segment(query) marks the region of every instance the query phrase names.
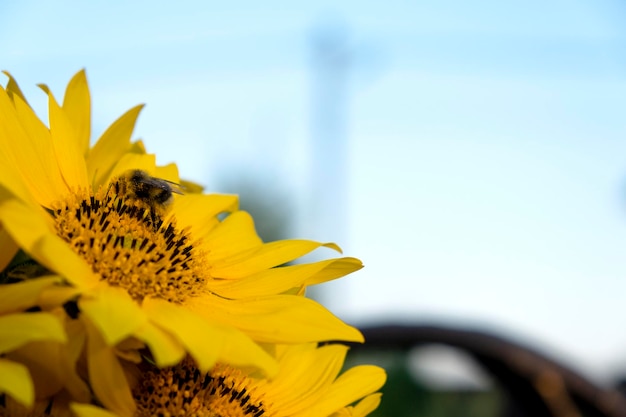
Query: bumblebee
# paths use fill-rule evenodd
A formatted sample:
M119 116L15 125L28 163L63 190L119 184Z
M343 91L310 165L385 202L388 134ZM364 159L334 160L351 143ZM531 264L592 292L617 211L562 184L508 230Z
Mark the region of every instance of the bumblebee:
M162 214L173 199L173 193L182 194L179 185L173 182L157 178L151 176L146 172L138 169L128 171L120 177L117 183L115 183L115 190L118 196L143 202L150 210L153 217Z

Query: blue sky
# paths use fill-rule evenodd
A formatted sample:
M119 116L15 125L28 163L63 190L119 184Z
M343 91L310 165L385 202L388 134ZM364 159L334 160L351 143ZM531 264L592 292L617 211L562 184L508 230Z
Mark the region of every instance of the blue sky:
M539 342L598 376L626 363L626 332L621 330L626 290L626 123L623 114L626 102L625 9L619 1L471 2L454 1L430 2L242 2L232 5L198 1L168 2L62 2L24 1L0 5L0 63L16 77L32 103L43 112L45 101L35 84L45 82L60 96L67 81L79 68L86 68L92 91L95 134L136 103L147 103L135 132L162 163L177 162L183 175L214 188L220 176L248 167L252 173L282 184L297 210L296 236L339 240L348 254L365 260L366 269L325 289L330 308L341 316L361 324L392 317L417 321L434 319L487 326ZM311 195L312 168L320 165L311 159L312 117L314 113L312 35L333 27L343 31L349 64L341 109L344 113L346 153L343 167L346 178L326 184L327 195ZM344 211L331 207L321 211L336 222L316 224L310 210L312 198L329 205L344 200Z

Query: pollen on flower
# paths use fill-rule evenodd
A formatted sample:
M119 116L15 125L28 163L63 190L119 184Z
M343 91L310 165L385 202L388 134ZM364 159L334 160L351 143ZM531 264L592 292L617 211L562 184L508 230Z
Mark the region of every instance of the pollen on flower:
M263 404L262 395L257 392L254 381L237 369L226 365L218 365L208 374L201 373L190 359L186 359L177 366L163 369L152 369L142 373L142 379L133 390L133 394L137 403L137 416L191 415L201 417L273 417L273 413Z
M84 191L76 192L63 201L57 202L52 209L57 234L69 244L77 254L84 258L99 275L111 285L124 288L136 300L140 302L147 296L158 298L181 304L188 298L202 293L207 277L206 268L202 268L202 255L192 243L188 231L177 229L174 221L164 222L161 211L155 210L151 202L119 192L122 188L119 179L113 181L109 187L101 187L94 195Z

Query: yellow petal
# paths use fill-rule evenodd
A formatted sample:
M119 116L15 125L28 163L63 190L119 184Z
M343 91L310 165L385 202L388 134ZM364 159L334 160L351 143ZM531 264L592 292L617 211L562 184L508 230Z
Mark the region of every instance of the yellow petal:
M118 160L112 170L109 178L104 182L106 183L110 182L113 177L119 176L132 169L139 169L145 171L153 176L156 166L156 159L155 155L149 154L144 154L126 153Z
M90 383L94 393L100 402L106 407L123 417L133 417L136 407L132 396L130 387L122 366L116 356L113 348L108 345L102 337L99 331L87 320L83 320L88 334L87 341L87 360Z
M307 286L317 285L326 282L339 278L363 268L364 267L360 259L348 257L334 260L318 272L310 276L303 284Z
M63 178L68 189L88 189L89 185L87 177L87 172L81 144L75 131L67 115L59 105L50 90L44 85L39 86L48 94L49 104L49 118L53 149Z
M53 181L49 181L48 173L54 178L53 166L56 159L49 148L49 142L46 137L31 137L22 125L16 109L4 90L0 88L0 145L0 182L23 200L30 201L34 197L39 204L47 205L53 197L55 189ZM17 96L16 103L23 103ZM26 112L30 112L32 117L32 111L28 107Z
M76 372L76 363L71 358L67 349L67 345L58 342L44 341L35 341L27 344L7 354L7 358L26 365L31 375L35 388L37 399L47 398L59 392L62 388L66 388L77 398L87 402L91 396L89 388Z
M0 224L0 271L2 271L9 265L11 261L18 252L19 248L15 242L11 237L7 231L2 227L2 224Z
M78 146L82 153L82 155L86 155L89 147L91 124L91 105L90 94L85 71L84 69L74 75L68 84L65 93L62 107L71 125L74 129Z
M182 187L187 194L196 194L200 193L204 190L204 186L198 183L190 181L182 178L180 183Z
M26 134L27 140L14 147L19 161L25 164L19 169L32 190L36 190L37 195L42 195L38 200L40 204L49 207L51 203L67 193L68 191L55 157L50 132L29 106L21 98L15 97L14 104L19 121Z
M82 289L66 285L62 286L53 286L45 288L41 293L37 303L41 308L41 309L46 311L62 305L68 301L79 296L83 292Z
M10 351L29 342L41 340L48 340L62 342L66 341L66 334L60 322L54 315L49 313L40 312L38 313L19 313L0 316L0 353Z
M343 258L322 261L314 263L294 265L268 269L248 277L236 280L210 280L208 288L223 297L232 299L265 296L283 293L290 289L304 285L312 285L322 283L348 274L362 268L362 262L355 258Z
M67 281L81 289L87 290L97 284L97 277L85 261L71 250L61 239L54 235L47 234L43 236L39 242L37 242L31 255L42 264L47 266L52 270L57 272L64 277Z
M104 184L105 180L111 176L111 172L115 164L125 153L129 152L130 145L130 139L139 113L143 107L143 104L132 108L110 125L91 149L87 158L88 175L93 186L98 186Z
M220 244L228 245L235 254L226 258L220 259L216 259L217 255L210 253L207 257L213 265L211 273L215 278L230 279L236 279L259 272L263 270L277 266L296 259L322 246L334 248L338 248L333 243L323 243L306 240L284 240L268 243L256 248L237 253L238 245L234 239L229 242L225 242L220 239ZM221 247L220 255L226 249ZM209 244L214 244L212 239Z
M66 319L65 323L65 327L68 338L68 341L66 347L70 362L76 364L83 354L87 336L85 327L82 320Z
M353 410L352 417L363 417L369 414L373 411L380 405L382 394L380 393L376 393L367 396L360 401L355 405Z
M0 393L5 393L26 407L32 407L34 400L34 387L27 367L21 364L0 358L0 375L3 375L0 379Z
M142 140L140 139L136 141L131 143L130 152L133 153L143 154L147 153L145 146Z
M102 408L90 404L70 403L70 408L76 417L119 417L118 415L111 412Z
M143 306L153 323L175 335L193 357L202 372L207 372L218 360L237 366L255 366L270 375L276 372L277 366L275 362L265 351L236 329L214 324L209 320L205 320L185 308L157 299L145 299Z
M115 177L122 175L127 171L137 169L145 171L152 177L162 179L177 185L179 180L178 174L178 170L175 164L171 164L161 167L156 167L156 156L153 154L126 153L118 160L112 170L109 178L107 178L106 182L110 182Z
M12 99L16 96L20 97L24 102L27 102L24 95L19 87L18 83L17 83L12 75L7 71L3 70L2 73L3 73L9 77L9 80L6 86L6 90L9 95Z
M314 344L309 344L304 346L290 346L280 358L280 370L275 380L271 382L272 402L279 404L279 408L285 415L298 414L298 410L305 410L319 403L341 370L347 351L347 347L342 345L330 345L319 348Z
M237 195L225 194L187 194L180 198L176 205L173 209L179 222L179 227L184 228L190 226L195 226L197 222L203 221L207 218L214 218L221 214L232 212L237 210L239 202ZM205 235L197 231L193 233L197 237L202 237Z
M186 194L177 199L172 209L172 214L176 219L178 227L182 229L189 227L191 229L194 239L202 239L210 233L220 222L217 216L224 213L229 213L237 209L238 205L238 197L234 195L211 194L207 195L197 194ZM212 236L212 240L211 249L221 250L219 240L222 239L234 238L229 235L232 228L230 225L236 224L236 220L229 218L240 216L246 217L242 221L248 225L252 225L252 220L246 212L241 215L237 212L230 215L220 226L219 236L216 234ZM260 245L262 241L252 232L252 243L241 242L243 248ZM241 238L243 234L239 233L236 235ZM238 228L242 227L234 225Z
M71 249L66 243L50 230L50 226L45 219L46 213L40 208L31 206L14 199L0 201L0 219L6 229L21 248L41 264L65 277L69 281L80 288L92 288L99 280L85 261L75 253Z
M322 415L326 416L339 409L346 406L363 397L376 391L384 385L386 378L385 371L380 367L369 365L362 365L351 368L342 374L318 403L307 409L302 417L308 416L313 417Z
M43 277L12 284L0 285L0 314L11 312L21 311L37 305L40 296L43 290L61 282L61 277Z
M247 253L258 250L262 247L263 243L259 236L256 233L252 217L248 213L241 211L236 211L224 219L221 223L214 217L198 223L203 229L197 228L193 226L192 233L201 239L201 243L207 255L207 260L215 265L218 260L230 259L234 257L241 259L240 252Z
M177 164L171 163L164 166L156 166L152 174L154 177L172 182L178 185L180 180Z
M273 343L300 343L336 340L363 342L363 337L359 330L346 324L318 303L307 298L288 295L276 295L257 299L235 300L224 300L217 297L198 297L188 300L187 306L208 319L231 326L236 327L257 341Z
M182 344L172 334L149 322L147 322L135 331L135 337L145 342L149 348L158 367L163 367L175 365L182 360L186 353Z
M125 338L133 335L135 330L144 324L147 320L144 312L123 288L113 287L106 284L102 284L93 290L89 296L83 297L79 300L79 308L91 321L100 331L103 339L107 345L113 346Z

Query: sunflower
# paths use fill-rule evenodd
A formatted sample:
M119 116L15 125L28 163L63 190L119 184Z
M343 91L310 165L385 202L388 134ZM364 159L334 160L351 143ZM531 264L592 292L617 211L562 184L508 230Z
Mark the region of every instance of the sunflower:
M334 344L319 347L312 344L276 345L275 352L279 370L273 379L265 379L225 364L219 363L206 373L200 371L192 360L188 358L175 366L160 369L153 367L142 371L132 392L138 405L135 417L145 417L159 415L184 415L200 417L228 416L233 417L336 417L348 416L359 417L367 415L379 405L381 394L376 392L385 382L386 376L383 369L375 366L365 365L356 366L340 374L348 348L342 345ZM94 406L73 404L72 409L80 417L112 416Z
M133 108L119 118L90 147L90 95L84 70L70 80L61 106L46 86L41 86L49 98L49 128L35 115L12 76L0 95L0 241L7 244L8 253L14 255L19 248L44 268L63 279L62 286L46 293L42 303L57 309L62 305L68 320L76 320L85 340L87 374L97 401L120 415L134 415L135 409L125 365L146 357L160 367L175 365L188 353L203 373L218 362L236 366L252 366L270 376L276 372L276 361L258 343L306 343L330 340L363 341L360 331L342 322L319 304L302 296L304 288L346 275L363 267L358 259L346 257L299 265L281 266L323 246L338 250L338 246L305 240L292 240L264 243L257 236L251 216L238 210L236 196L186 193L179 196L162 184L181 184L175 164L157 168L154 155L146 154L142 144L130 140L141 105ZM9 255L0 258L0 268L11 270ZM166 193L157 198L159 185Z

